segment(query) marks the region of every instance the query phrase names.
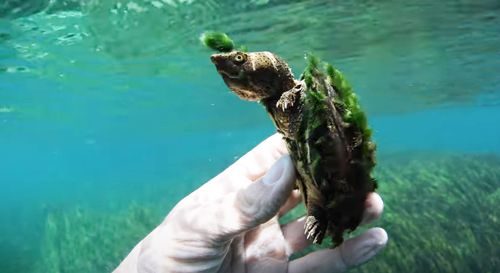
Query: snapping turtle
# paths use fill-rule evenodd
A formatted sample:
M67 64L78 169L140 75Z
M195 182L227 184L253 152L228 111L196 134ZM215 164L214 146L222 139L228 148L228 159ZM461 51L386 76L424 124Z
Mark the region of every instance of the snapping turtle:
M287 63L271 52L245 52L232 50L232 47L226 47L226 52L211 55L211 59L227 86L242 99L259 102L263 104L278 130L283 136L297 171L297 185L301 192L307 209L307 217L305 223L305 235L315 243L321 243L325 235L331 235L334 246L342 243L344 230L354 230L360 223L364 209L364 204L368 193L376 190L376 182L370 173L375 164L375 146L371 139L371 131L368 127L366 116L360 108L356 96L340 72L327 63L325 70L320 69L318 59L312 56L308 56L308 65L300 79L295 79Z

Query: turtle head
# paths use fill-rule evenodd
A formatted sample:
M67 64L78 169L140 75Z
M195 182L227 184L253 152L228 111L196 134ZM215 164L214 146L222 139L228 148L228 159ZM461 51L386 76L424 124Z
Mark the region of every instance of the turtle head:
M233 52L214 54L210 57L216 67L218 72L222 77L227 86L242 99L255 101L275 97L279 98L282 93L290 89L295 85L293 75L288 65L278 57L272 53L268 52L249 52L231 51Z

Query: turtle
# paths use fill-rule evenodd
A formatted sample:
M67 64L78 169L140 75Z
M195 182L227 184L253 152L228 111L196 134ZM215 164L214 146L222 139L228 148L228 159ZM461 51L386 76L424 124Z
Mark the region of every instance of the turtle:
M282 135L297 172L296 186L301 192L307 214L304 226L304 235L315 244L321 244L326 235L331 237L333 246L337 246L343 242L345 231L354 231L361 221L367 195L377 189L377 181L371 174L375 164L375 154L376 146L372 139L372 131L368 125L367 118L360 106L356 95L342 73L331 65L326 63L321 67L322 62L310 53L307 57L308 63L306 68L299 78L295 79L290 67L282 58L271 52L247 52L235 49L231 46L226 46L210 57L218 72L229 89L244 100L261 102L278 131Z

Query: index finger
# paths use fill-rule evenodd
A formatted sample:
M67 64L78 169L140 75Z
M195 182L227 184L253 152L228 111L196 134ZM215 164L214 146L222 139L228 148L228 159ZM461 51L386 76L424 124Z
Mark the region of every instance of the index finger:
M288 153L282 134L276 133L259 144L221 173L222 176L236 176L243 177L252 181L254 181L263 176L267 171L279 158Z
M276 133L263 141L222 172L191 194L189 198L193 198L200 202L207 202L218 198L247 186L264 175L271 166L280 158L288 153L282 134Z
M214 178L207 183L207 188L213 185L226 193L235 191L262 177L273 164L280 158L288 153L285 143L281 134L277 133L263 141Z

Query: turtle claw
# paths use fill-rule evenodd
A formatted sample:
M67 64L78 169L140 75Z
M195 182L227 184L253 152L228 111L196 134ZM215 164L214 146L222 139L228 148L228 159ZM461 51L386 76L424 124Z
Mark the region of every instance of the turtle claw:
M305 233L307 239L312 241L316 244L320 244L322 241L325 234L325 231L326 227L318 221L316 217L314 216L307 216L306 219L305 224L305 228L304 235Z
M287 109L289 106L293 106L295 99L295 97L296 93L292 91L287 91L286 93L285 91L277 102L276 105L277 108L281 108L283 111Z
M295 87L283 93L277 102L276 105L277 108L281 108L282 110L283 111L290 107L294 105L296 98L296 96L301 94L299 93L303 91L303 84L299 82Z

